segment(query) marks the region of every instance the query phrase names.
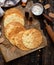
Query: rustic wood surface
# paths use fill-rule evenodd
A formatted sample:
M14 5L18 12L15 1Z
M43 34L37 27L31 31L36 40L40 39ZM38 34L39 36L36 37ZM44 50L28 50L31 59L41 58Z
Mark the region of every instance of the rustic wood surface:
M7 63L5 62L3 58L1 52L0 55L0 65L54 65L54 45L47 33L45 29L45 26L43 22L43 19L39 20L41 21L40 26L41 24L41 29L43 30L45 35L47 38L48 42L48 46L44 48L38 50L34 52L22 57ZM44 5L48 3L52 4L51 5L51 8L45 11L46 14L50 13L48 12L50 11L54 12L54 3L53 5L54 1L54 0L43 0L42 4ZM53 31L54 29L54 22L53 23L53 24L49 22L49 23L52 27ZM39 1L37 0L33 0L35 3ZM41 18L41 17L40 16L40 18ZM42 18L43 18L43 17L42 16ZM54 21L54 18L53 20Z

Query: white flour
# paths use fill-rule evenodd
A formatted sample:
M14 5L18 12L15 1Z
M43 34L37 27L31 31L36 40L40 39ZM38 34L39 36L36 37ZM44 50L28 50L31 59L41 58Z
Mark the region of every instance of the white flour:
M32 11L33 14L36 15L41 15L43 12L43 10L41 6L37 5L35 6L33 6Z

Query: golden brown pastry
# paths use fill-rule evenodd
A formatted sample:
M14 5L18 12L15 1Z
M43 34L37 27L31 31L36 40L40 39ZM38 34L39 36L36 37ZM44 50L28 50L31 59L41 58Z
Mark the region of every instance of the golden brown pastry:
M15 35L21 31L24 31L25 30L24 26L18 22L11 22L5 27L5 35L8 38L8 40L10 40L12 43L15 44L13 43L14 41L13 40L15 38ZM12 42L13 41L13 42Z
M15 37L15 42L17 47L22 50L29 50L29 49L25 47L22 41L22 38L24 31L22 31L18 33Z
M25 31L22 37L22 39L24 46L30 49L36 48L39 47L39 46L42 42L42 35L40 31L36 29L30 29L26 31Z
M14 21L19 22L23 25L24 25L24 17L22 11L18 9L14 8L11 8L7 10L4 15L4 26L5 26L11 22L13 21L14 23Z

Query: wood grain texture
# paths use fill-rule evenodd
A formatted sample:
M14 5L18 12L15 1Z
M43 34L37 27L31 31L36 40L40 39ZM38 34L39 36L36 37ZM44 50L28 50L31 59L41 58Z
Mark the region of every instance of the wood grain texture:
M23 56L35 51L44 47L48 44L47 43L45 36L43 34L43 40L42 45L39 46L41 47L28 51L23 51L12 45L11 44L6 38L4 34L3 23L2 24L2 35L5 39L5 40L1 46L0 44L1 51L3 55L6 62L10 61ZM24 24L28 26L26 27L32 28L36 28L40 30L41 30L40 27L38 20L34 20L33 24L30 26L29 26L26 24ZM23 11L23 8L21 8L22 9ZM19 7L21 7L20 5ZM17 6L17 8L18 8L18 7ZM24 10L24 11L25 11L26 10ZM34 25L34 23L35 23L35 24Z

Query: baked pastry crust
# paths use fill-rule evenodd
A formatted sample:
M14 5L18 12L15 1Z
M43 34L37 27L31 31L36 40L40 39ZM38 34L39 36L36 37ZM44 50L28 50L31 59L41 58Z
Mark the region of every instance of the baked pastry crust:
M42 35L40 31L36 29L30 29L26 31L25 31L22 37L22 39L24 46L30 49L31 49L39 47L42 42Z
M5 26L11 22L11 21L15 22L13 21L20 22L23 26L24 24L24 16L20 9L12 8L11 8L7 10L4 15L4 26Z
M15 44L13 43L14 41L15 35L21 31L24 31L25 29L23 25L18 22L11 22L5 27L4 32L5 30L5 37L6 35L7 39L11 41L11 43ZM13 41L13 42L12 43L12 41Z
M20 17L23 18L24 16L20 9L15 8L11 8L5 11L7 12L5 12L4 16L5 14L4 18L8 17L7 16L12 14L15 13Z
M29 49L25 47L22 41L22 38L24 31L19 32L15 37L15 40L16 46L22 50L27 50L25 51L29 50Z

